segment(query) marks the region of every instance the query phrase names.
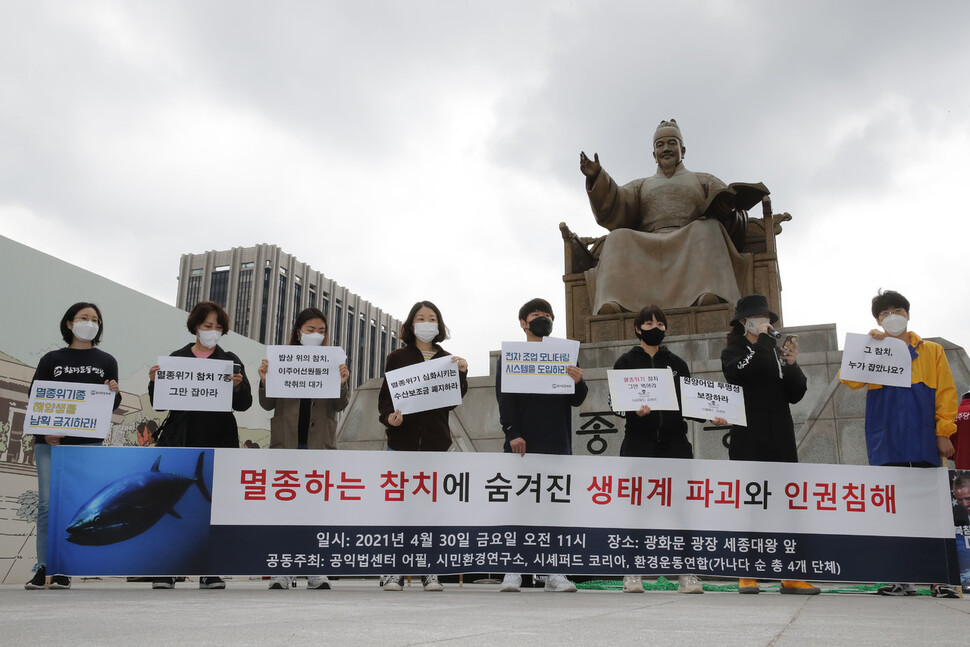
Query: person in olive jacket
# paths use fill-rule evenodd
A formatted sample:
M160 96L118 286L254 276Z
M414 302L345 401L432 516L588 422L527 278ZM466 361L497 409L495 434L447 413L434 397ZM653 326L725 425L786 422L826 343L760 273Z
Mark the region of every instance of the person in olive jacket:
M270 422L270 448L301 449L336 449L337 413L345 409L349 402L349 370L345 363L338 366L341 384L339 397L330 399L288 398L271 398L266 395L266 376L269 361L264 358L258 370L260 378L258 393L260 406L265 410L274 412ZM308 308L299 313L294 323L288 344L302 346L327 346L329 337L326 316L318 308Z

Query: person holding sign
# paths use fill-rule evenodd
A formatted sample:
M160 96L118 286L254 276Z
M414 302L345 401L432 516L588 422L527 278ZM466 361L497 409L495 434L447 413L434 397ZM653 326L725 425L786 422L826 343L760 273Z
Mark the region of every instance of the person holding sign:
M345 364L339 364L340 380L340 393L338 399L272 398L266 396L266 378L269 365L269 359L263 359L258 371L260 378L258 393L260 406L265 410L274 412L270 422L270 448L336 450L337 413L345 409L349 401L349 370ZM328 345L328 325L325 314L317 308L307 308L298 314L291 331L288 344L293 346L316 347ZM309 576L307 589L331 589L329 579L325 576ZM269 589L288 589L296 578L280 576L272 578Z
M692 446L687 437L687 424L680 411L653 411L645 403L637 411L626 411L624 437L620 450L620 456L664 458L693 458ZM613 366L614 370L641 369L668 369L672 372L675 391L680 402L680 382L678 377L691 377L685 361L661 344L665 336L667 321L664 311L656 305L648 305L641 309L634 320L634 330L641 343L619 357ZM683 593L703 593L701 582L695 575L687 574L679 576L678 592ZM643 592L642 581L639 576L625 576L623 592ZM726 425L725 419L718 418L713 421L718 425Z
M580 406L585 400L588 393L588 387L583 378L582 370L577 366L571 365L566 368L566 373L575 383L574 393L566 394L531 393L502 393L502 369L501 364L496 371L496 386L495 391L499 406L500 420L506 439L504 446L505 453L515 453L523 456L527 453L572 455L572 408ZM525 303L519 310L519 322L528 342L540 342L552 333L554 316L551 305L545 299L535 298ZM577 587L562 574L551 574L546 577L544 590L550 592L575 592ZM504 592L519 592L522 578L520 573L506 573L499 591Z
M451 447L452 441L448 418L453 406L405 414L395 407L385 376L380 392L378 403L380 422L386 427L387 449L394 451L446 451ZM449 336L440 311L436 305L429 301L419 301L413 305L400 332L400 338L406 346L389 353L385 365L385 373L407 366L451 355L439 345ZM468 365L466 359L456 356L451 356L458 369L461 396L466 395ZM383 578L382 584L385 591L402 591L404 576L394 575ZM444 589L435 575L422 576L424 591L440 591Z
M80 302L69 307L60 321L61 336L69 346L46 353L39 361L32 381L47 381L104 384L115 394L113 410L122 402L118 384L118 362L109 354L94 347L100 342L103 332L103 319L99 309L94 303ZM49 435L34 435L34 447L38 486L38 500L36 530L36 544L37 558L32 579L24 585L27 590L45 589L46 581L46 565L51 463L51 447L62 445L103 444L103 440L95 438ZM56 574L51 577L50 589L69 589L71 584L70 577Z
M253 399L250 385L242 362L238 356L222 348L218 343L222 336L229 331L229 317L223 308L215 302L205 301L197 304L189 314L186 324L187 328L196 338L194 342L172 352L169 356L178 357L225 360L233 361L233 376L232 411L171 411L163 424L163 429L159 441L160 446L207 447L239 448L238 426L233 411L246 411L251 407ZM225 589L225 582L219 577L200 577L199 584L200 589ZM154 578L152 588L167 589L174 588L175 578ZM155 376L160 367L156 365L150 368L148 391L150 399L154 405Z
M807 392L807 378L797 363L797 342L793 341L778 350L776 341L779 335L771 326L778 321L778 316L770 310L766 297L755 294L739 298L726 345L721 354L722 371L727 382L741 386L743 390L747 426L732 425L730 433L729 456L731 460L799 462L790 405L799 402ZM814 595L820 593L820 589L804 581L782 580L780 593ZM751 594L760 592L757 580L743 577L739 582L739 593Z
M872 299L871 313L883 330L873 329L868 334L878 340L891 336L906 342L912 362L910 387L888 386L843 380L839 380L854 390L867 386L865 429L869 465L916 467L940 467L942 458L952 457L955 451L949 437L956 433L957 393L943 347L908 331L910 303L903 295L895 291L881 291ZM878 594L894 596L916 595L915 585L908 583L895 583L879 588ZM947 585L934 585L932 596L958 597L955 586Z

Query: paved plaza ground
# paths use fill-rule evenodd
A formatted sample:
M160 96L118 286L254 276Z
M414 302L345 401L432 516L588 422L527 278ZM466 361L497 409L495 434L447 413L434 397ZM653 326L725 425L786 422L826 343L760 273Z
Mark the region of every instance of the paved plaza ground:
M892 598L866 593L829 593L808 597L765 592L755 596L709 591L702 595L685 595L670 591L648 591L642 594L624 594L616 591L582 590L577 593L547 593L539 589L524 589L519 593L498 593L498 584L448 584L442 593L423 592L418 578L402 592L383 592L374 579L343 579L335 582L331 591L307 591L303 579L299 589L268 591L266 582L241 578L230 579L227 590L200 591L196 581L180 582L174 590L152 590L148 583L130 583L117 578L76 581L69 591L25 591L22 586L0 585L0 641L9 646L52 644L91 645L322 645L395 647L413 645L457 646L722 645L804 646L809 645L970 645L970 599Z

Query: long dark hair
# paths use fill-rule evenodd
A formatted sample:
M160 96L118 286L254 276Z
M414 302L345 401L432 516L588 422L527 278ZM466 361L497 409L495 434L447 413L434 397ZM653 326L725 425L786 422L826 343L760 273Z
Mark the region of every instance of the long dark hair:
M288 343L291 345L300 345L300 330L307 321L318 318L323 320L326 327L327 331L324 337L323 345L327 345L329 338L329 324L325 314L320 309L313 307L305 309L298 314L294 323Z

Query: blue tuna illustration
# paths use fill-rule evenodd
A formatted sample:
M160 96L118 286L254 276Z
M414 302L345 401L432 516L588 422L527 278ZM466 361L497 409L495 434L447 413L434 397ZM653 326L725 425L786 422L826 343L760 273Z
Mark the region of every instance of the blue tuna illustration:
M140 472L123 477L104 487L80 508L66 529L69 534L67 541L77 544L101 546L124 541L145 532L160 520L166 513L181 519L174 507L192 484L196 484L205 499L211 502L211 496L203 479L203 465L204 453L199 453L194 478L176 473L164 473L159 471L161 455L157 457L150 471Z

